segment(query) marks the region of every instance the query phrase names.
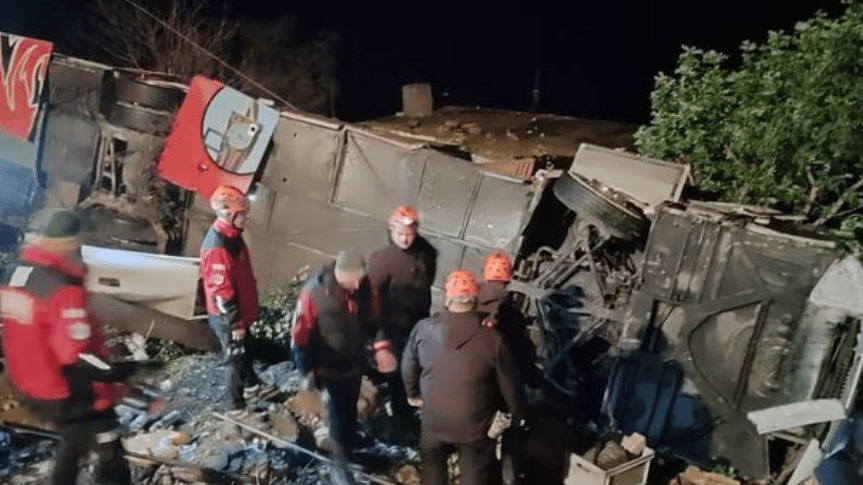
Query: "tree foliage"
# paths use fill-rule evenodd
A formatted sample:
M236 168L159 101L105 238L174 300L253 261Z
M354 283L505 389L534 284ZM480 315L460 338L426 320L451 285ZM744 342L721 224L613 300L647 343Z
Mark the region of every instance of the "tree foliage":
M69 22L71 27L67 42L73 52L120 66L174 74L187 80L198 73L218 80L254 96L272 97L269 91L299 108L318 113L332 113L333 102L338 93L337 52L338 36L331 32L321 32L311 38L304 38L300 33L298 18L290 16L262 20L233 17L228 8L209 1L195 0L139 0L135 2L162 21L158 21L128 3L118 0L89 0ZM242 72L242 76L225 64ZM89 46L85 53L80 46Z
M764 43L743 42L740 58L732 60L725 54L685 46L673 75L658 74L652 96L652 121L636 133L636 146L641 153L658 158L691 163L698 188L725 200L765 205L808 215L815 226L826 225L833 227L860 225L863 202L863 6L857 1L846 1L845 13L834 19L821 12L787 32L770 32Z

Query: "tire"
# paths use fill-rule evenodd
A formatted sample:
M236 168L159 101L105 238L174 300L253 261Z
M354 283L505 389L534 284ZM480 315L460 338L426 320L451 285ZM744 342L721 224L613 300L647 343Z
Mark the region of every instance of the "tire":
M570 209L576 212L578 216L600 229L604 234L628 241L636 238L642 233L646 226L646 220L642 213L637 208L629 207L610 199L595 188L585 179L579 176L564 173L554 184L552 189L556 197Z
M185 96L185 92L177 87L160 84L156 81L143 81L132 79L120 73L114 80L114 100L132 105L136 105L156 110L173 112L177 110Z
M173 117L172 113L165 111L159 111L119 102L112 105L107 116L108 122L115 125L133 130L156 135L167 133L169 131Z
M157 247L157 237L151 223L145 219L128 216L100 206L93 206L84 211L84 217L87 230L84 235L88 242L115 248L135 249L147 252L154 252Z

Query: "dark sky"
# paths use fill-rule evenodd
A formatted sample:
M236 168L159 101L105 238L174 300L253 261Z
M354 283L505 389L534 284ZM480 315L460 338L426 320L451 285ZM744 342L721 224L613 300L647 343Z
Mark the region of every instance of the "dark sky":
M390 114L400 109L400 85L407 82L432 82L436 106L453 104L525 110L529 107L535 71L540 68L541 112L642 123L649 118L649 94L657 71L672 71L682 43L734 53L744 39L763 41L769 29L791 29L797 21L811 17L819 8L835 14L843 10L838 0L726 0L722 2L701 2L689 0L627 0L587 2L544 0L499 0L495 1L439 0L434 2L330 0L261 1L233 0L237 15L271 17L287 14L297 14L308 33L323 28L340 32L342 43L340 64L342 93L336 113L341 119L354 120ZM0 0L0 28L10 30L11 25L28 32L48 29L44 14L56 0Z

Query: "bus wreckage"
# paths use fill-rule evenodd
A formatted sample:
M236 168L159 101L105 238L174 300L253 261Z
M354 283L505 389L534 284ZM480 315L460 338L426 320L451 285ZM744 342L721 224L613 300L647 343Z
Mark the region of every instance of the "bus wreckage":
M690 168L604 147L628 146L626 130L617 124L522 113L493 112L512 126L498 132L483 125L487 111L448 108L423 116L350 124L290 110L276 110L270 101L252 98L217 81L195 76L188 85L162 74L117 69L52 53L50 43L3 34L3 45L29 46L32 59L2 59L23 75L6 76L0 88L0 164L4 224L20 228L33 206L72 205L91 215L93 234L84 252L95 312L106 324L206 350L214 345L199 312L197 250L211 217L205 199L219 183L231 183L252 194L253 206L246 232L261 292L272 292L306 266L320 263L350 245L369 255L382 241L390 208L406 202L418 206L423 222L421 232L440 250L436 296L448 271L461 267L478 270L487 251L503 248L515 256L517 272L512 287L531 320L545 382L542 390L574 418L603 430L642 433L652 449L709 467L728 463L744 477L799 483L818 467L861 459L852 439L863 363L863 266L825 236L805 233L799 219L764 208L681 199ZM155 202L139 178L150 169L171 184ZM29 103L9 103L11 93L29 93ZM477 133L491 149L475 147L468 140ZM508 141L507 153L494 153L495 139ZM169 217L157 208L167 200L174 205ZM771 450L779 447L790 461L777 460ZM564 126L590 127L589 136ZM2 55L21 55L21 49L4 49Z

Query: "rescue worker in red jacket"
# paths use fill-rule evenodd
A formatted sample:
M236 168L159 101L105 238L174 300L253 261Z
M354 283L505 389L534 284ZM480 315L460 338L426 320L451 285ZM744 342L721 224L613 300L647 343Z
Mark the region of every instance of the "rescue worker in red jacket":
M376 304L362 257L354 251L341 251L334 262L324 266L306 281L299 294L291 330L292 348L295 364L306 377L305 387L322 387L328 392L328 413L330 421L330 436L340 448L331 451L350 455L355 439L357 419L357 405L365 359L364 348L373 334L371 319L376 310ZM394 357L385 362L378 362L380 372L394 372L396 365Z
M120 441L119 427L113 407L125 391L121 382L135 371L133 363L107 363L101 326L88 312L88 299L84 284L86 273L80 254L81 219L70 210L44 209L36 214L30 224L17 264L4 275L0 289L0 312L2 316L2 343L8 374L12 383L27 399L27 405L38 415L57 424L61 439L51 480L54 485L74 484L77 480L79 460L95 450L99 457L96 473L98 483L117 485L130 483L130 473Z
M239 410L245 407L245 400L260 391L260 380L254 372L250 353L248 348L247 329L258 317L258 298L255 278L248 250L242 236L249 209L246 195L238 188L223 184L211 195L210 204L216 215L216 220L206 234L201 245L200 258L201 277L204 289L209 325L219 343L226 371L227 398L232 409Z
M437 260L437 250L424 238L417 233L419 225L419 214L415 206L403 205L395 209L389 221L389 245L373 253L369 261L369 278L381 301L381 319L375 347L378 351L391 352L399 359L414 325L420 320L429 316L431 301L431 287L435 279ZM394 421L410 420L414 412L408 405L399 372L395 372L387 379ZM415 426L412 422L395 423L396 427L407 428Z
M527 332L527 320L519 309L513 295L507 288L513 277L513 270L511 258L505 251L497 250L489 253L485 258L483 270L484 281L480 284L477 311L484 316L483 324L498 330L513 353L519 369L521 382L532 387L538 387L541 383L541 373L535 364L536 350Z
M477 296L479 289L474 277L468 270L461 269L451 272L446 281L445 310L419 322L413 329L402 359L402 375L410 404L422 407L420 447L423 466L422 485L441 485L447 483L447 457L452 451L459 450L461 471L460 484L467 485L499 483L501 470L495 454L495 441L487 435L499 406L499 397L503 398L516 423L523 423L523 398L519 390L517 372L514 360L501 336L495 330L482 325L480 316L476 311Z

